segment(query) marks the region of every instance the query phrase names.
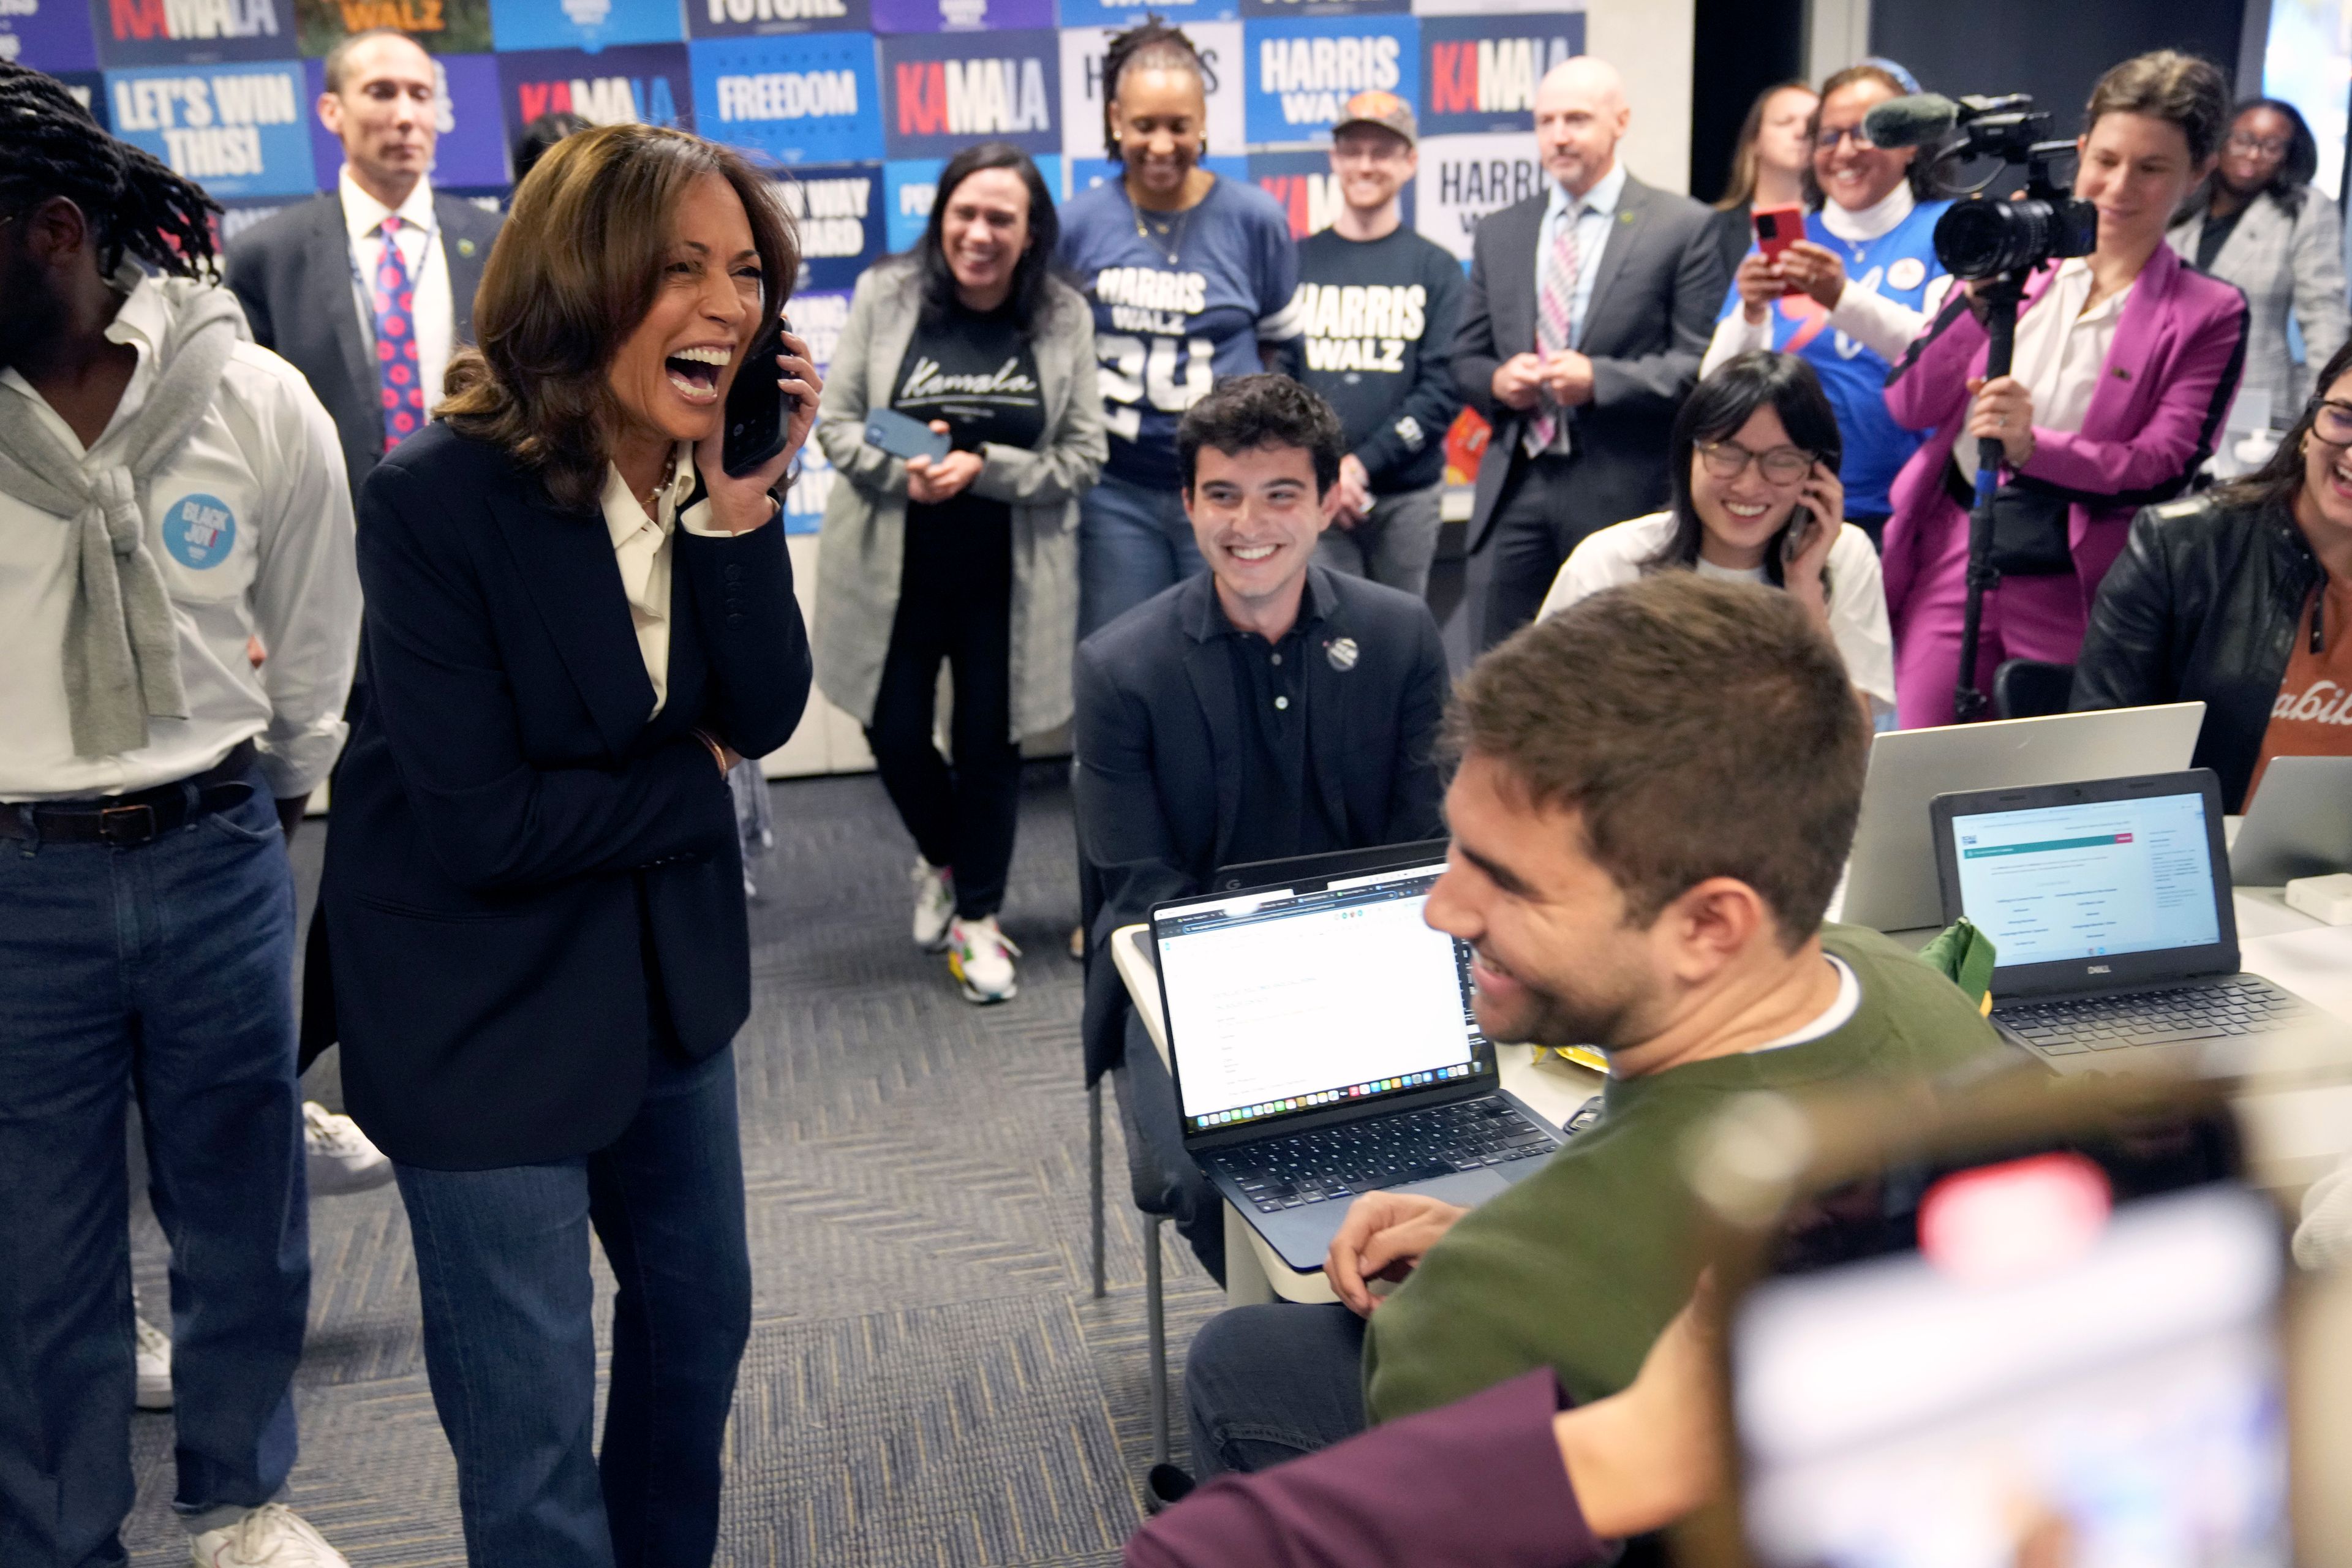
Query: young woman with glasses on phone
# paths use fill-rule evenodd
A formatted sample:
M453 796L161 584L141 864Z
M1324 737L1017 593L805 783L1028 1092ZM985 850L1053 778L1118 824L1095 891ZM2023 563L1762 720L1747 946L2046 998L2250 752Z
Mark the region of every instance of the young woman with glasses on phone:
M1843 445L1836 416L1812 367L1792 354L1760 351L1741 354L1702 381L1677 415L1669 444L1670 508L1602 530L1583 541L1564 563L1539 613L1547 616L1591 595L1659 570L1688 569L1703 575L1769 584L1796 596L1839 649L1866 711L1874 718L1893 709L1895 693L1892 644L1876 554L1864 532L1843 519L1844 491L1839 477Z
M2270 461L2255 474L2190 499L2145 509L2133 521L2127 546L2101 587L2076 668L2073 704L2078 710L2203 700L2207 714L2192 763L2218 773L2226 810L2242 812L2274 755L2352 755L2352 344L2337 350L2320 374L2321 388Z

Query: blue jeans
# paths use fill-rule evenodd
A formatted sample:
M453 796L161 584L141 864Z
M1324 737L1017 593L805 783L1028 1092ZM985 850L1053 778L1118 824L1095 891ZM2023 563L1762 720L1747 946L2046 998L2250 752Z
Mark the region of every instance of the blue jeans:
M1081 640L1129 609L1203 569L1204 564L1177 489L1156 490L1106 474L1081 498L1079 534L1080 603L1077 636Z
M1333 1445L1367 1429L1360 1377L1365 1323L1344 1305L1274 1303L1229 1309L1210 1321L1197 1333L1187 1357L1184 1389L1194 1464L1202 1479L1230 1471L1253 1473Z
M478 1568L706 1568L716 1546L725 1428L750 1321L751 1288L732 1047L691 1065L666 1048L656 1050L647 1093L635 1119L612 1144L587 1155L541 1164L458 1173L396 1165L417 1258L429 1383L457 1462L467 1561ZM592 1225L617 1279L608 1403L601 1456L593 1442L596 1371L589 1237Z
M130 1094L139 1095L153 1208L170 1244L178 1510L203 1522L268 1501L282 1488L298 1451L291 1381L302 1347L310 1273L291 982L296 928L292 879L270 796L257 770L250 798L134 848L0 839L0 1561L14 1568L82 1568L126 1562L118 1530L134 1500L129 1446L134 1381L125 1119Z

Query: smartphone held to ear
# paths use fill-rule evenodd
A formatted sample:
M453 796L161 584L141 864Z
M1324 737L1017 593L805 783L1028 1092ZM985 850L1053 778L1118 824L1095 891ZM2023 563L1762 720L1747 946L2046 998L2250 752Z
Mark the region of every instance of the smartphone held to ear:
M949 436L931 430L927 424L887 407L869 410L865 431L866 443L907 461L921 456L935 464L946 458L952 447Z
M782 352L782 333L790 330L788 319L781 318L756 341L730 385L724 410L725 426L721 465L729 477L740 477L760 468L774 458L787 442L790 414L798 407L799 396L782 392L777 357Z

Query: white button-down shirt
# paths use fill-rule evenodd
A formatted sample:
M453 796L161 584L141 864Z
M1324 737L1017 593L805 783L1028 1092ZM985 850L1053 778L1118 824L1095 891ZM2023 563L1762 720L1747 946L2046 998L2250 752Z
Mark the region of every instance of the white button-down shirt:
M402 221L397 243L414 290L413 329L418 351L420 385L425 389L427 412L439 401L455 334L453 293L428 181L420 179L398 209L388 208L361 188L345 164L338 181L354 268L354 303L361 320L362 342L373 346L376 319L369 290L383 258L382 220L395 211Z
M678 511L696 486L692 444L681 442L675 447L675 469L669 483L657 493L650 518L616 468L610 465L599 504L614 546L642 658L656 696L648 719L658 714L666 703L674 552L671 543L674 527L705 536L732 537L728 531L710 526L710 504L707 499Z
M1570 300L1570 344L1580 349L1585 334L1585 324L1595 281L1628 174L1622 162L1612 162L1611 169L1580 198L1572 196L1555 181L1549 187L1545 218L1539 227L1536 273L1539 291L1545 261L1552 248L1559 223L1571 222L1578 252L1578 271Z
M333 424L299 374L272 353L239 342L205 415L176 458L151 477L143 496L147 551L162 574L171 603L189 718L149 718L149 743L136 752L88 759L74 754L64 670L67 624L74 593L77 533L68 521L0 492L0 801L95 796L135 791L194 774L218 763L240 741L255 740L272 795L304 797L325 777L343 742L342 708L353 668L361 612L348 480ZM26 398L67 449L93 468L123 464L125 433L158 382L157 351L168 330L168 307L153 281L142 281L104 334L136 350L137 365L110 423L89 449L16 369L0 370L0 396ZM257 636L268 657L257 671L247 658L247 640Z
M2121 314L2133 290L2130 285L2085 310L2094 281L2086 258L2073 258L2062 262L2051 283L2018 320L2011 374L2027 388L2032 400L2032 424L2036 428L2078 434L2100 382ZM1977 471L1977 441L1965 437L1955 444L1955 459L1972 484Z

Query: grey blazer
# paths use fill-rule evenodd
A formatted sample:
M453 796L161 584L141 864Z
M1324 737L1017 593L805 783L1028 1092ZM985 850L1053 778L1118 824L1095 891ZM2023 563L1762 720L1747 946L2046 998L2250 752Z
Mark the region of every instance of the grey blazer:
M239 298L257 343L278 353L300 371L335 423L354 496L384 451L377 374L354 302L350 242L340 195L331 192L289 208L242 233L226 249L225 280ZM436 193L433 200L453 299L453 348L473 342L472 306L492 244L505 220L466 201ZM439 388L427 388L428 406L439 398Z
M1669 426L1695 382L1728 287L1710 209L1692 199L1650 187L1629 175L1598 268L1579 348L1594 362L1594 401L1572 413L1572 443L1579 458L1569 521L1580 534L1657 510L1666 500L1665 453ZM1490 383L1500 362L1537 346L1536 249L1549 193L1541 192L1485 217L1475 230L1470 283L1453 350L1452 370L1459 390L1494 427L1476 477L1468 546L1474 551L1484 542L1528 416L1495 402Z
M2267 192L2247 207L2215 258L2212 274L2239 287L2249 300L2250 314L2242 389L2270 392L2273 426L2284 427L2311 392L2312 379L2352 333L2352 316L2347 313L2342 226L2336 202L2314 187L2305 186L2299 212L2292 212ZM2185 219L2168 230L2168 239L2176 251L2193 263L2205 219L2204 197L2200 196ZM2291 360L2286 332L2290 313L2299 326L2305 344L2306 363L2299 368Z
M893 378L914 332L920 309L919 273L910 259L892 257L861 276L827 374L814 436L837 473L822 519L815 597L814 658L817 683L828 699L864 725L871 722L898 602L908 502L905 463L864 442L866 412L890 404ZM972 493L1011 505L1014 581L1011 614L1011 740L1052 730L1071 717L1071 673L1076 619L1078 497L1093 486L1107 456L1091 313L1082 295L1051 279L1032 343L1045 407L1045 432L1034 451L989 443Z

